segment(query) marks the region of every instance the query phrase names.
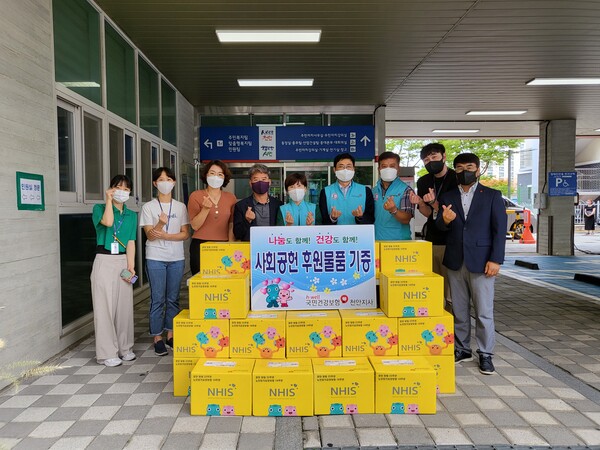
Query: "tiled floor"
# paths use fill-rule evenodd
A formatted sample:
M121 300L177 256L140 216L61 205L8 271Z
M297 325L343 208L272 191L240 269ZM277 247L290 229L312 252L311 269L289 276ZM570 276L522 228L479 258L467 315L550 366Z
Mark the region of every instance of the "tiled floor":
M432 416L388 415L327 416L302 418L212 417L190 417L188 399L172 396L172 357L155 357L147 332L147 304L136 307L136 360L113 369L95 363L93 338L88 339L57 361L68 367L54 374L23 383L17 391L11 389L0 392L0 448L105 449L189 449L278 449L350 447L441 446L600 446L600 342L600 305L572 294L557 292L507 277L498 279L496 308L499 335L495 363L498 373L492 376L481 375L473 361L457 367L457 393L438 396L438 414Z

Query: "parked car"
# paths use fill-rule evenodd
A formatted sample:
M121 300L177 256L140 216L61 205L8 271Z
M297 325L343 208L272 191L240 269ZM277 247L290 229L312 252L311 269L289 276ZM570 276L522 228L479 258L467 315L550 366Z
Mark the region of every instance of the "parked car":
M533 233L537 225L537 219L535 214L530 209L516 204L508 198L503 196L503 199L508 216L507 227L507 237L519 239L523 233L526 214L529 214L531 219L530 230Z

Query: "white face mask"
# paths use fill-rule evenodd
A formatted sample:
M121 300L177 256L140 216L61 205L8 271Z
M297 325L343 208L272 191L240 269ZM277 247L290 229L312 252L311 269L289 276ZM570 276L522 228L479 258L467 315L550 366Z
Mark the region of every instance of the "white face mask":
M207 184L211 187L216 189L220 188L223 184L225 179L217 176L208 176L207 179Z
M380 176L382 180L386 182L390 182L394 181L397 176L397 170L394 168L384 168L380 170Z
M113 199L118 202L120 203L124 203L129 199L130 195L131 194L127 191L121 190L115 190L113 194Z
M336 170L335 173L338 180L343 182L347 182L352 180L354 175L354 170L346 169L342 169L344 170Z
M295 202L300 202L304 199L305 195L305 189L299 188L297 189L290 189L288 192L289 197Z
M175 184L173 182L167 181L159 181L156 186L159 192L165 195L169 194L172 190L173 189Z

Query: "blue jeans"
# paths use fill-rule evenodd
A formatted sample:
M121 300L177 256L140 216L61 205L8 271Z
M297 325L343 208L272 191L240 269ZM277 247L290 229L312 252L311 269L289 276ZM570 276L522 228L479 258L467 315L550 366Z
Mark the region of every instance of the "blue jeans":
M151 295L150 316L149 320L150 330L150 335L155 336L161 335L165 330L169 331L173 331L173 319L180 311L179 307L180 285L182 280L185 264L185 260L168 262L152 260L146 260L146 270L150 285Z

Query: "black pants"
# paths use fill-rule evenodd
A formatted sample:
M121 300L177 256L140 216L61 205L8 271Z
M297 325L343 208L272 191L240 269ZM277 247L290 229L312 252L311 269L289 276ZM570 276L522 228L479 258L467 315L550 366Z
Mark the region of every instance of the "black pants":
M200 270L200 244L208 241L193 238L191 242L190 249L190 270L193 275L197 274Z

